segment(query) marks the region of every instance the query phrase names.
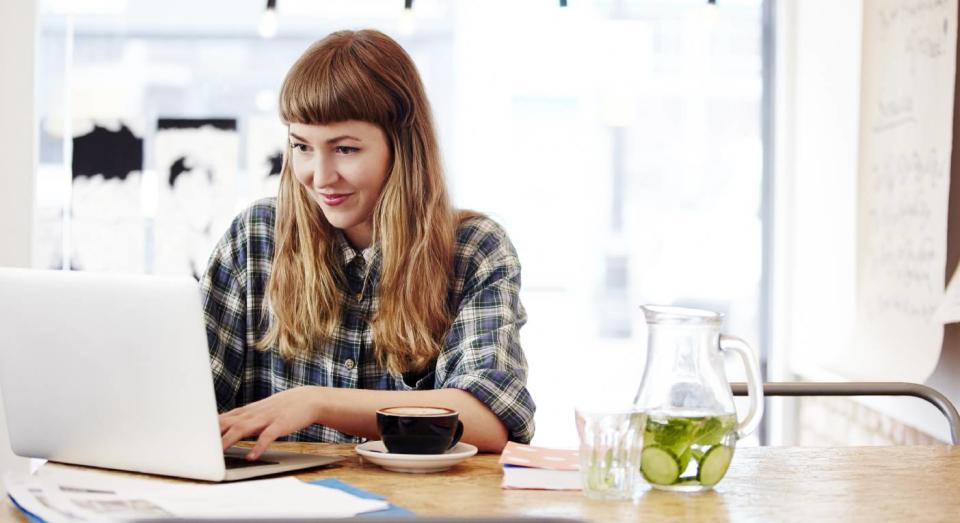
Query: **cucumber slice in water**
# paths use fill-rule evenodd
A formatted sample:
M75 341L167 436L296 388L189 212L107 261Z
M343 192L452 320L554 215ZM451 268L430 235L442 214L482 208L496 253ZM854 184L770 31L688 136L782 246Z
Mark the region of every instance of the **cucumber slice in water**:
M733 449L727 446L721 445L715 445L706 452L699 463L698 479L703 486L712 486L719 482L724 476L730 464L733 454Z
M650 446L643 449L641 456L641 472L648 481L654 484L663 485L669 485L675 483L681 473L680 464L676 456L667 449L657 446Z

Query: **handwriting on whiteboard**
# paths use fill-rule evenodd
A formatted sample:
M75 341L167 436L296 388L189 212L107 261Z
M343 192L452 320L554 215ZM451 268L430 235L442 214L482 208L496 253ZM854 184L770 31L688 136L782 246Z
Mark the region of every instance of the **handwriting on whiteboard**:
M876 331L895 329L905 331L930 321L943 296L946 240L946 217L952 131L953 84L956 36L956 0L877 0L864 3L865 30L863 69L859 208L858 301L863 327Z

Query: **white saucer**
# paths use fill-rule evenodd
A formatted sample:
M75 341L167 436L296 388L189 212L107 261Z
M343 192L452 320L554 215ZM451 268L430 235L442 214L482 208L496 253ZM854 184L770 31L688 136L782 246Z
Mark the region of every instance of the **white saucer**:
M477 447L466 443L460 442L443 454L396 454L388 453L382 441L369 441L356 446L356 452L361 455L364 459L391 471L410 473L427 473L444 471L458 463L478 453Z

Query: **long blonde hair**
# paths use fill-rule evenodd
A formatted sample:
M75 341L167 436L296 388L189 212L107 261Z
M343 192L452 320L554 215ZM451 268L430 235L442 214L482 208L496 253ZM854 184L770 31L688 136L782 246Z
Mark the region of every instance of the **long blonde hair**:
M391 168L373 213L373 242L379 245L382 259L378 290L379 308L370 322L377 361L393 373L423 370L438 354L453 317L447 301L459 214L452 209L443 177L440 155L426 95L413 61L399 44L384 34L373 30L335 32L309 47L288 71L281 88L279 110L284 123L327 124L350 120L366 121L379 126L387 137L392 154ZM283 162L277 208L274 263L266 290L271 316L269 329L257 347L266 350L275 344L285 360L307 355L330 340L339 325L346 281L333 227L325 218L319 207L293 175L288 148Z

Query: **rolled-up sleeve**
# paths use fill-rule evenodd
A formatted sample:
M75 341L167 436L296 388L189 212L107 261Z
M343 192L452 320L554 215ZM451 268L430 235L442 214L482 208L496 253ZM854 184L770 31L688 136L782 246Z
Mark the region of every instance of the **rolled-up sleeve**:
M484 218L470 234L474 251L470 257L470 268L464 276L462 296L457 313L436 364L436 388L459 388L470 393L489 408L507 427L510 441L526 443L533 438L535 405L526 385L528 367L519 339L519 329L526 321L526 314L519 297L520 285L520 263L513 247L503 230L494 221Z
M246 296L245 283L236 267L237 251L243 247L238 240L237 233L241 223L238 218L213 250L205 272L200 281L211 365L218 410L223 413L237 406L237 398L243 377L246 348Z

